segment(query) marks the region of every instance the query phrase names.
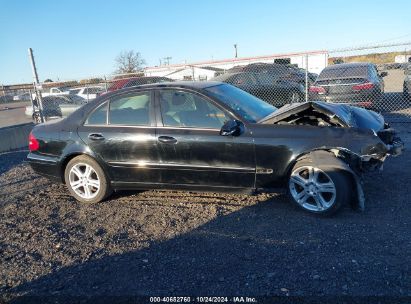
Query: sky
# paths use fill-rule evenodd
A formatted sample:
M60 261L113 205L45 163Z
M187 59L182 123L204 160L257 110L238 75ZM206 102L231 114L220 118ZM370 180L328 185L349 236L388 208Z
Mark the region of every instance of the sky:
M0 85L32 82L32 75L27 48L33 48L40 81L50 78L54 81L87 78L112 74L115 69L115 58L122 50L133 50L141 53L148 66L158 65L161 58L172 57L170 63L177 63L234 58L234 44L238 44L238 56L243 57L315 50L326 50L380 43L411 41L410 0L321 0L190 0L52 0L0 0Z

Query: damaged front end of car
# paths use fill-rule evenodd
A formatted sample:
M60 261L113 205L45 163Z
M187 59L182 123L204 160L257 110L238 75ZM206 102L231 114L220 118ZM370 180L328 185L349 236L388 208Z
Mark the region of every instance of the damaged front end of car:
M352 203L353 209L364 210L365 202L362 186L363 173L374 170L382 170L385 159L389 156L399 156L404 149L404 144L394 129L384 122L384 118L379 114L369 110L346 105L321 102L307 102L305 103L287 105L261 121L263 124L296 125L323 127L330 127L336 132L330 133L325 133L321 141L322 145L312 150L310 156L314 162L322 165L331 164L351 173L355 182L357 196L357 201Z
M370 142L366 141L357 143L362 146L358 151L354 151L345 147L338 147L332 150L336 157L341 158L355 170L358 175L368 171L375 170L382 170L385 159L389 156L397 156L401 154L404 148L404 144L397 135L394 129L390 128L388 124L384 124L384 129L377 132L371 129L374 139Z

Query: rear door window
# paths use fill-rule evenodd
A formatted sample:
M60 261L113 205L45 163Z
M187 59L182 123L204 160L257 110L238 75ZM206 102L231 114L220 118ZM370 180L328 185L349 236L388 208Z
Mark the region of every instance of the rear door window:
M109 125L119 125L142 126L148 126L150 123L149 115L150 109L150 104L151 96L150 92L141 92L137 93L134 93L131 95L121 97L110 101L109 115Z
M107 102L100 106L91 113L86 121L85 125L106 125L107 123L107 105L108 103Z

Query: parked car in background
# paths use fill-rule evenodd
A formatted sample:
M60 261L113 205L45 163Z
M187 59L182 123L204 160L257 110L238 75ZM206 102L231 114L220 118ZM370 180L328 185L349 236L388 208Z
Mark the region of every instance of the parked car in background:
M69 95L70 93L70 87L52 87L54 88L50 88L48 92L44 89L41 91L42 97L52 96ZM32 99L36 99L36 95L33 91L32 95Z
M411 64L410 64L405 68L404 73L405 75L403 85L403 93L405 98L410 99L411 99Z
M13 102L13 95L5 94L7 95L4 95L0 96L0 103L6 103Z
M329 66L323 69L312 86L309 89L309 100L318 100L339 103L346 103L359 106L378 109L384 93L384 83L383 79L387 74L387 72L378 73L376 66L371 63L344 63Z
M31 100L30 95L30 93L26 92L28 93L24 93L17 95L13 96L13 101L29 101Z
M112 92L121 89L126 83L130 81L139 78L137 77L132 77L130 78L118 79L113 81L108 87L107 92Z
M42 91L42 96L44 97L49 96L68 95L70 92L70 88L68 87L57 87L53 88L50 88L49 93Z
M287 64L280 64L272 63L274 64L264 63L255 63L242 66L236 66L226 71L229 72L244 72L267 73L272 74L280 79L285 80L296 82L305 86L306 80L306 74L305 70L295 65ZM314 82L318 75L313 73L308 72L307 75L309 85Z
M44 117L47 119L62 117L66 117L80 107L87 103L83 98L76 95L62 95L50 96L50 95L42 98L43 112ZM32 105L26 106L25 111L25 115L32 117L34 121L38 121L39 111L39 106L38 102L35 98Z
M86 87L77 88L71 89L69 91L69 95L76 95L88 101L95 99L96 97L105 92L105 88L104 88L100 86L88 86Z
M109 86L108 91L109 92L115 91L123 88L135 86L139 85L155 83L164 82L169 82L174 81L171 79L166 77L154 76L142 76L140 77L135 77L124 79L120 79L115 81Z
M234 69L216 77L210 80L224 82L235 86L277 107L282 106L287 103L300 102L304 100L304 95L305 91L304 86L296 82L284 79L281 74L277 74L272 71L265 70L257 72L246 71L242 72L238 69ZM246 68L247 70L251 70L250 68Z
M379 114L365 109L323 102L310 102L290 104L279 109L246 92L228 84L219 82L175 82L132 87L104 95L89 103L65 119L51 124L42 124L35 126L30 135L28 160L34 171L56 181L65 183L72 196L82 203L97 203L109 196L115 189L176 189L194 191L224 191L253 193L258 190L286 187L292 203L308 212L327 215L350 203L355 207L363 206L364 202L359 175L364 171L380 168L388 155L397 155L402 152L403 144Z
M166 77L152 76L148 76L146 77L141 77L131 80L124 84L123 88L131 87L140 85L156 83L168 82L172 82L175 80Z

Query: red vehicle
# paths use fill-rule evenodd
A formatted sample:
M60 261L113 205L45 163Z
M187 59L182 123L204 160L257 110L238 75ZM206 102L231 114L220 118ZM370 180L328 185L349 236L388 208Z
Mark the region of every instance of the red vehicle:
M136 77L121 79L117 80L112 83L108 89L108 92L110 92L118 90L124 88L141 85L146 84L156 83L163 82L172 82L173 80L166 77L152 76L149 76L145 77Z

